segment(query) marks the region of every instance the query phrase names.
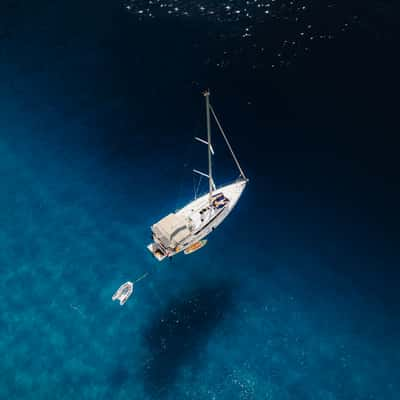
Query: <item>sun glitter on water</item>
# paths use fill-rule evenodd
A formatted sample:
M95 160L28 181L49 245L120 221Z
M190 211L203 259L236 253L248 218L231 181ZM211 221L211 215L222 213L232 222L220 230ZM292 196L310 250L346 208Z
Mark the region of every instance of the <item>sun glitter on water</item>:
M309 54L317 44L326 41L332 41L349 31L355 26L359 24L360 17L353 12L350 7L339 5L327 0L318 1L312 0L246 0L217 1L207 0L201 2L178 0L168 2L159 0L128 0L123 3L126 9L140 19L150 18L155 19L187 18L207 21L217 26L215 37L221 44L220 54L211 56L213 66L223 69L228 68L234 59L246 55L252 69L268 66L272 68L288 67L300 56Z

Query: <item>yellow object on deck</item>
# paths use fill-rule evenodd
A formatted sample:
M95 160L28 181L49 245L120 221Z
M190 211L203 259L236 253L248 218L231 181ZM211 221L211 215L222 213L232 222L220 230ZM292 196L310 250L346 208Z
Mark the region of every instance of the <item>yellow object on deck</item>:
M200 249L206 245L207 244L207 240L205 239L202 240L197 242L191 245L187 248L184 250L184 254L187 255L192 253Z

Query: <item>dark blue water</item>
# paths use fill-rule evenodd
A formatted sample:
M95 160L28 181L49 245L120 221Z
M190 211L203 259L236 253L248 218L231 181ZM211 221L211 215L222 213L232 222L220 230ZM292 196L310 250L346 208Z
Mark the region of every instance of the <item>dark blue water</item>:
M225 42L216 39L224 28L204 20L159 19L139 21L116 2L42 2L38 4L8 2L0 7L0 173L2 184L0 203L0 296L0 399L344 399L398 399L400 392L399 304L398 188L399 174L396 141L396 62L390 10L371 4L362 8L363 24L329 44L316 45L311 54L292 61L290 68L269 68L272 55L267 52L261 62L250 50L232 58L228 68L216 66ZM238 206L200 252L158 264L145 249L150 237L149 225L189 200L193 191L190 170L201 162L191 136L202 134L204 119L201 89L211 86L213 103L251 180ZM110 300L118 285L147 271L152 275L138 285L132 297L123 308ZM220 145L216 162L216 182L224 182L235 176L234 167ZM274 23L271 37L261 37L270 48L287 27Z

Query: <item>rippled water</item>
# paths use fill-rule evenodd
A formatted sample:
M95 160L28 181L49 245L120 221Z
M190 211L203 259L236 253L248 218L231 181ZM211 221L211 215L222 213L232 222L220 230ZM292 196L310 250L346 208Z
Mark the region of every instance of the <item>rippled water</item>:
M3 181L0 202L0 291L2 298L0 305L0 398L9 399L308 399L397 399L399 394L398 305L395 239L393 213L387 219L385 231L378 229L385 220L380 201L391 206L378 177L365 177L339 150L327 125L326 137L331 151L324 151L319 128L314 132L300 117L294 125L276 122L274 110L287 117L294 111L281 98L298 96L283 86L280 97L269 80L243 83L247 67L224 77L209 65L197 62L219 47L203 52L211 42L202 43L193 28L154 19L139 22L128 9L105 1L83 5L61 2L9 8L1 47L0 138L0 175ZM198 162L190 137L203 131L203 101L199 88L205 82L214 82L213 103L251 180L238 206L201 251L160 264L154 261L146 250L151 224L189 199L192 191L191 165ZM124 308L111 301L112 294L124 281L133 280L147 271L151 275L139 283ZM217 183L231 176L233 169L220 146L216 146ZM195 4L187 1L185 11L200 14ZM131 11L144 7L143 2L131 2ZM187 33L180 43L170 41L180 37L181 28ZM199 42L201 56L191 45ZM222 18L228 10L216 7ZM157 14L160 2L154 4L152 13ZM242 94L234 85L248 90ZM231 78L242 74L242 81Z

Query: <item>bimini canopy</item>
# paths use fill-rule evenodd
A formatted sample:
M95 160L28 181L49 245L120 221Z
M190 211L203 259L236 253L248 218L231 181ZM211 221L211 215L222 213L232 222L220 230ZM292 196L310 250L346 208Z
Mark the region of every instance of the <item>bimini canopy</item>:
M164 246L173 248L180 243L190 236L191 233L186 223L185 217L172 213L165 217L157 223L152 226L152 230L155 236L161 241Z

